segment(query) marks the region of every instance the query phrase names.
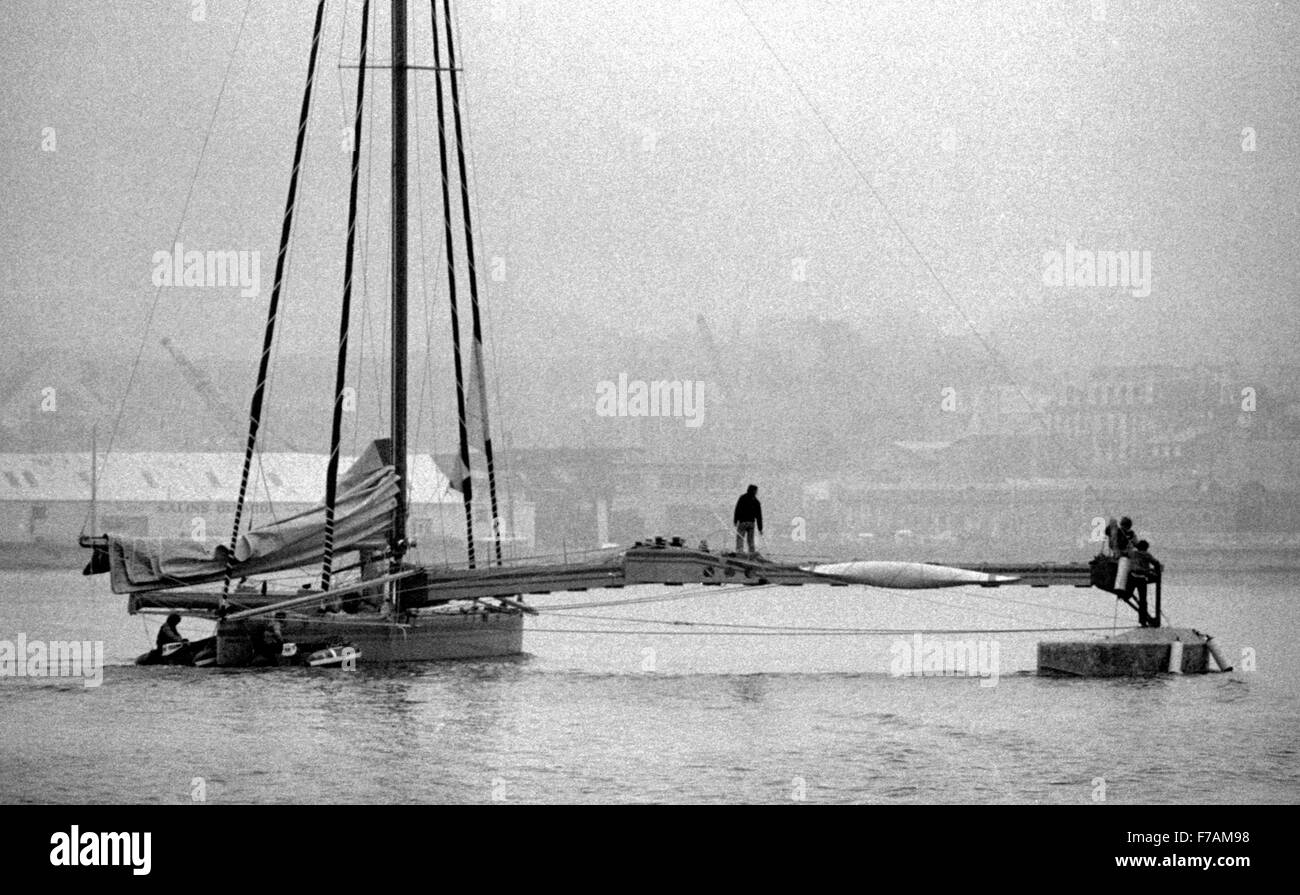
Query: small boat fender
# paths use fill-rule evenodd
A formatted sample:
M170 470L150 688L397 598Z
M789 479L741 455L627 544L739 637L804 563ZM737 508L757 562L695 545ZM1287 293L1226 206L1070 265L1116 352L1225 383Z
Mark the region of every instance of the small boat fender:
M1206 645L1220 672L1228 672L1232 671L1232 666L1228 664L1222 652L1212 636L1206 640Z
M1114 586L1114 590L1121 593L1127 590L1127 581L1131 568L1132 562L1129 557L1121 557L1117 564L1116 574Z
M355 667L355 662L361 658L361 651L350 645L338 647L333 647L316 651L307 656L307 664L312 667Z

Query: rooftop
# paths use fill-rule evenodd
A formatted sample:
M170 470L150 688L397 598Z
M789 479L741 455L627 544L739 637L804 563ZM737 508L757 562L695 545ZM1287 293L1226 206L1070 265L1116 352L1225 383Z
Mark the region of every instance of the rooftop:
M238 452L204 453L138 452L99 456L98 500L107 502L140 501L236 501L244 456ZM0 501L88 501L91 493L91 456L89 452L32 454L0 453ZM324 500L327 455L294 453L264 453L254 459L247 500L254 502L317 504ZM461 503L460 494L450 489L446 478L429 455L412 453L407 459L412 503ZM340 458L340 476L350 467L355 457Z

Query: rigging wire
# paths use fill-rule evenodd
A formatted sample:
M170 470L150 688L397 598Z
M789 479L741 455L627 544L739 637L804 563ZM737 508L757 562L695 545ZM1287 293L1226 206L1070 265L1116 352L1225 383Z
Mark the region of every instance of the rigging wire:
M991 342L979 331L973 320L944 283L890 206L841 141L820 110L769 41L740 0L733 0L734 4L820 125L843 158L847 161L854 175L865 185L892 225L913 253L947 302L960 316L968 329L1011 382L1022 402L1033 411L1036 419L1076 472L1082 473L1084 468L1069 445L1065 444L1047 420L1044 412L1030 401L1009 363Z
M466 263L471 315L471 334L470 375L476 386L479 436L485 461L490 503L490 517L495 558L499 567L503 562L500 538L500 521L493 445L489 428L487 393L483 363L483 340L479 296L478 275L463 132L457 64L453 23L450 0L443 0L450 93L453 118ZM431 8L438 1L431 0ZM435 41L437 30L435 13ZM435 61L438 51L435 45Z
M1066 626L1003 628L998 629L976 628L913 628L855 628L794 625L773 625L753 623L733 623L664 619L647 619L625 616L578 614L561 617L595 621L602 621L690 628L710 628L801 633L851 634L868 635L887 635L911 633L1035 633L1109 630L1103 626ZM539 610L539 614L546 615L550 610Z
M349 200L344 281L340 318L331 425L330 451L326 476L325 520L321 580L321 591L328 591L330 587L334 548L337 483L344 395L346 377L355 255L356 225L362 140L361 130L368 47L369 0L363 0L357 96L353 125L354 130L349 182Z
M553 613L567 613L573 610L627 606L686 601L711 596L720 596L722 589L717 586L709 586L700 589L671 594L663 594L609 601L590 601L550 606L538 610L544 614ZM966 606L925 597L909 592L901 592L883 588L872 588L884 591L896 597L910 597L936 605L965 612L972 612L1019 622L1018 616L996 612L980 606ZM982 599L1002 600L1052 612L1077 614L1089 618L1104 618L1104 614L1061 607L1054 607L1008 598L998 598L981 594L967 594L962 595ZM769 583L760 585L740 585L727 588L725 592L731 597L738 593L772 589L783 585ZM582 616L572 615L567 617L577 618Z
M545 607L545 612L556 612L577 609L648 604L666 602L676 602L714 595L720 590L715 585L707 588L679 593L659 595L610 601L592 601ZM769 589L784 585L762 584L761 585L741 586L741 590L730 589L728 594L745 593Z
M270 355L274 344L275 326L290 240L297 187L310 109L310 101L316 74L316 66L324 12L325 0L319 0L316 16L296 143L293 170L290 178L289 193L282 222L280 243L257 380L249 414L249 431L229 549L223 593L228 591L234 562L235 548L239 534L241 518L247 490L250 467L256 446L266 388Z
M489 285L484 281L484 299L481 304L487 324L484 330L493 335L486 339L489 366L498 416L504 407L501 386L502 374L499 360L495 326L492 321L491 303L485 299ZM474 232L479 245L485 245L482 232L484 219L477 177L478 170L473 141L465 141L469 157L470 200L473 204ZM509 513L512 506L508 489L508 465L502 457L495 465L500 471L497 477L500 487L501 503ZM458 4L455 13L448 12L448 28L455 27L456 42L462 49L461 67L464 67L464 42L460 24ZM469 100L470 79L467 78L462 88L461 108L464 113L465 131L473 133L473 128L470 123ZM509 431L503 423L498 423L503 451L511 447ZM512 539L504 545L506 553L512 560L517 558L518 550ZM494 416L483 420L484 435L490 438ZM513 534L513 512L503 527Z
M459 462L456 474L464 506L468 562L471 569L476 566L473 517L473 495L465 385L462 363L461 334L458 303L447 152L447 137L444 110L444 99L440 41L436 9L432 13L433 54L435 62L436 106L445 242L448 271L448 287L459 439ZM449 44L449 64L454 66L454 57L451 53ZM445 25L450 39L450 21ZM431 8L437 1L431 0Z
M338 74L338 81L340 90L339 97L340 124L345 134L350 135L348 120L348 110L346 80L344 73L344 49L346 45L349 10L351 0L343 0L343 10L341 16L341 27L336 70Z
M1104 613L1095 611L1051 606L1026 600L1019 600L1012 598L998 595L979 593L963 592L963 595L978 599L1026 606L1053 612L1073 614L1095 618L1105 618Z
M197 182L240 44L251 4L251 0L246 0L238 29L204 136L182 206L181 214L171 241L173 247L178 243L187 218ZM138 374L144 350L149 338L149 333L164 286L160 285L155 288L155 292L147 313L139 347L133 362L111 430L97 477L102 480L123 418L128 400ZM88 508L80 532L85 535L92 511Z
M997 634L1102 632L1110 630L1104 627L969 629L912 628L906 629L891 629L765 630L667 630L651 631L630 629L586 628L545 628L529 626L528 633L579 634L597 634L639 636L686 636L793 637L799 636L816 637L848 636L855 637L915 635L920 634Z
M434 407L433 359L434 353L433 342L434 334L433 303L430 298L430 285L433 281L428 269L429 243L425 226L426 209L423 192L425 147L420 130L420 79L416 77L413 81L414 108L418 111L413 117L413 124L417 173L416 182L416 215L419 223L420 255L422 276L421 289L424 309L425 337L424 355L417 406L414 444L420 444L425 411L428 412L430 428L428 442L434 449L431 454L436 453L438 427ZM445 560L446 531L440 499L436 511L439 539L444 549ZM441 272L442 258L435 250L434 255L434 278ZM437 487L438 475L435 471L433 487ZM425 403L426 389L429 395L429 404Z
M373 201L372 179L374 155L374 117L376 104L374 100L375 78L369 81L369 95L365 102L367 108L366 137L366 150L367 166L365 190L365 223L361 244L361 337L359 341L356 377L358 392L363 391L365 375L365 348L367 344L367 334L373 331L370 310L370 297L368 289L368 273L370 261L370 228L372 219ZM353 426L353 455L357 456L361 430L359 412ZM379 414L379 427L382 432L384 402L380 400L373 403ZM376 368L376 396L380 398L379 375Z

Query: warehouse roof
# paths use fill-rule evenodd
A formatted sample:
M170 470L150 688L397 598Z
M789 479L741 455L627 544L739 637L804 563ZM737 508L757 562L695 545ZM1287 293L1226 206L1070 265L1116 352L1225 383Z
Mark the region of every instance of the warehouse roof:
M98 499L102 502L143 501L236 501L244 456L239 452L203 453L136 452L99 457ZM91 493L91 455L87 452L33 454L0 453L0 501L88 501ZM254 459L247 500L258 502L318 504L323 502L327 456L301 453L265 453ZM446 478L429 455L412 453L407 459L412 503L461 503L460 493L450 489ZM355 458L345 457L340 460L340 476Z

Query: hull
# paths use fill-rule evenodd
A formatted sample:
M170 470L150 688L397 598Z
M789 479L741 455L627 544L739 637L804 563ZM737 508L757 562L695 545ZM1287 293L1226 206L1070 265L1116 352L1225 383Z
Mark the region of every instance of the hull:
M523 652L523 613L491 611L487 612L438 612L415 616L401 623L370 615L328 615L317 617L287 619L282 624L283 640L298 647L296 657L304 657L317 650L344 645L352 646L360 654L356 663L365 665L514 656ZM268 623L264 620L222 621L217 630L217 666L240 667L279 664L299 664L284 657L277 660L259 653L258 646Z

